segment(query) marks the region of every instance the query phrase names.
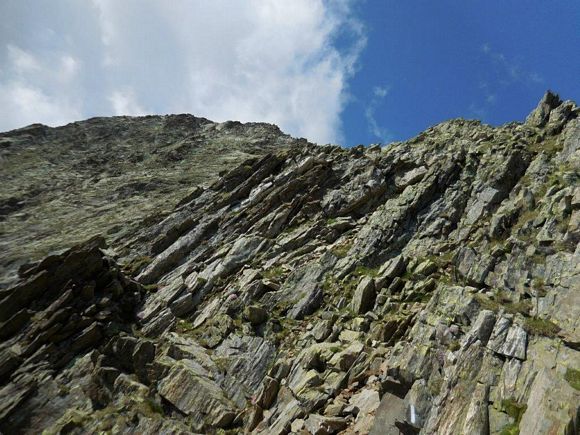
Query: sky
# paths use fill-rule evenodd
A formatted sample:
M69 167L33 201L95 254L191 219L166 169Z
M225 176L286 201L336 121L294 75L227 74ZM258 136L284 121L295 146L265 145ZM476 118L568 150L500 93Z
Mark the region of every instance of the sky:
M438 122L457 117L476 119L495 125L524 119L548 88L557 92L565 99L580 100L580 1L452 0L218 0L0 0L0 132L38 122L54 126L95 116L189 113L216 121L234 120L276 123L287 133L322 144L336 143L348 146L406 140Z

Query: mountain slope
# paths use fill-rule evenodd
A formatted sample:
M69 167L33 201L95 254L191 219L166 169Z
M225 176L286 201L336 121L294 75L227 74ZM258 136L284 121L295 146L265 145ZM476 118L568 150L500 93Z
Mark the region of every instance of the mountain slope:
M232 122L219 124L189 115L96 118L56 128L50 128L39 124L0 134L0 223L3 235L0 243L0 286L13 277L18 265L39 259L53 251L68 248L94 234L106 234L109 241L125 237L148 215L153 221L171 210L179 200L199 184L208 184L217 178L219 172L230 169L245 159L297 142L272 125L255 123L243 124Z
M580 120L578 107L548 92L524 124L513 123L495 128L474 121L452 120L430 128L412 140L382 148L317 147L303 142L244 162L206 188L195 191L161 221L142 225L117 243L117 262L98 238L21 270L20 283L0 295L0 318L3 343L0 349L0 430L10 433L66 432L159 433L347 433L528 434L576 433L579 427L580 379L580 248Z

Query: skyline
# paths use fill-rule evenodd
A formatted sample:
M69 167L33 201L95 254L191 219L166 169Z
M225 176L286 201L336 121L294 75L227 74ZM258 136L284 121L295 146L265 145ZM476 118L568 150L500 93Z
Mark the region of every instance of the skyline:
M175 2L94 0L82 2L59 0L48 4L32 0L7 0L0 5L0 12L6 18L0 25L0 131L38 122L53 126L97 116L187 113L217 121L268 122L277 124L284 132L322 144L329 142L349 146L409 139L430 126L451 118L479 119L492 125L523 120L549 88L565 99L580 100L577 76L580 71L580 33L575 29L580 21L580 4L560 3L547 7L536 0L527 3L524 9L518 2L457 4L449 0L436 3L416 0L403 4L393 1L298 1L291 4L274 0L241 3L224 0L208 3L180 0Z

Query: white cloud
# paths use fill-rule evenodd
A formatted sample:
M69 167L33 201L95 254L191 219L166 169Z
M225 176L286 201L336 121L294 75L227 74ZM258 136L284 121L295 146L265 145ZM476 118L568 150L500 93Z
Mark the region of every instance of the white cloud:
M489 43L484 43L481 48L481 51L489 58L499 71L502 76L501 80L503 84L509 84L518 81L525 81L534 83L541 83L543 80L539 74L533 71L526 70L521 64L521 59L509 58L504 54L493 49Z
M51 125L61 125L75 119L79 119L82 115L77 106L66 98L59 98L48 95L39 89L21 82L10 82L8 83L0 83L0 107L3 108L2 123L9 126L17 127L39 122L41 121L46 124Z
M369 103L365 109L365 115L370 133L384 143L392 141L392 135L387 128L380 125L376 118L376 114L375 113L378 107L390 91L390 86L375 86L373 89L373 95Z
M73 87L79 71L78 61L68 54L62 54L43 59L29 51L25 50L14 44L6 44L5 49L5 62L0 73L0 128L5 129L19 127L32 123L41 122L52 125L58 125L82 117L82 112L77 99L70 96L67 90Z
M37 71L41 68L34 56L18 47L11 44L7 44L6 49L8 54L8 58L14 69L18 73L27 73Z
M487 62L490 68L482 68L482 72L485 76L485 79L479 81L479 89L481 93L479 101L473 101L468 108L469 113L477 119L485 120L491 111L493 106L498 102L498 95L502 94L506 88L520 85L533 86L543 82L542 78L538 73L531 71L523 65L523 59L516 57L512 58L499 51L495 50L489 43L483 43L480 48L483 57Z
M116 90L108 97L113 107L114 115L130 115L134 116L143 115L147 113L140 105L137 101L133 91L129 90Z
M487 103L492 104L496 102L497 96L494 94L488 94L487 96L486 94L485 100Z
M373 89L373 93L376 97L380 98L384 98L388 93L389 91L389 87L375 86Z
M276 123L286 132L322 143L342 140L340 115L347 101L348 81L356 71L358 58L366 43L364 26L355 17L351 7L352 0L211 0L174 0L170 2L158 0L94 0L87 2L71 3L65 0L56 0L46 9L33 14L32 0L19 0L6 10L4 16L20 13L28 26L38 30L36 39L22 29L2 36L11 43L4 60L9 66L7 72L0 74L0 85L5 88L15 81L36 89L54 106L66 99L69 114L79 111L81 117L97 115L188 112L216 120L262 121ZM0 129L12 128L29 121L30 116L14 117L8 122L0 118ZM64 28L58 27L61 22L71 23ZM55 98L55 86L61 98ZM49 123L46 118L34 121ZM0 109L10 111L10 105Z
M60 62L60 66L59 77L63 80L67 81L72 79L78 74L80 67L79 61L72 57L71 55L66 54L61 57Z

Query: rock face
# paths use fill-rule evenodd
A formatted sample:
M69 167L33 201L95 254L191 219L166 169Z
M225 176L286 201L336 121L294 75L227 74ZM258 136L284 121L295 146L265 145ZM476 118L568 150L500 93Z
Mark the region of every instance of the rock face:
M112 240L115 251L105 248L104 238L95 238L20 269L18 282L0 293L0 433L112 433L417 434L571 434L579 432L580 372L580 109L549 92L525 122L493 128L474 121L452 120L430 128L412 140L379 148L320 146L293 140L261 125L219 124L198 120L206 139L230 129L231 139L252 131L257 154L187 196L159 219L143 221ZM183 125L169 117L149 119L161 123L171 149ZM15 138L59 133L42 127L30 127L22 133L11 132L8 147L20 146ZM8 221L18 214L13 202L6 202Z
M199 194L202 186L211 184L221 172L233 168L246 159L259 156L301 142L284 134L274 125L255 123L242 124L238 122L216 123L189 115L95 118L53 129L39 124L0 134L0 223L2 235L0 248L0 289L13 282L17 268L24 262L39 260L50 252L67 248L86 239L91 235L101 233L116 246L139 226L158 221L182 199Z

